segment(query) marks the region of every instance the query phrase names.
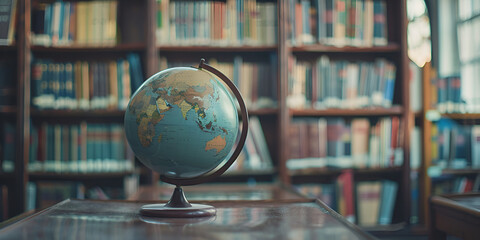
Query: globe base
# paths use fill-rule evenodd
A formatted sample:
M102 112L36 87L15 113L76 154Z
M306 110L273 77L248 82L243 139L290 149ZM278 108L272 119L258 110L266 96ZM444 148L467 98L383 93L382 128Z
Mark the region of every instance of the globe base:
M193 204L189 207L169 207L165 204L149 204L141 207L140 212L142 216L152 217L169 218L196 218L213 216L216 214L216 210L213 206L200 204Z
M200 204L190 204L185 197L185 196L181 187L177 186L174 191L170 200L167 204L150 204L142 206L140 210L140 215L148 217L175 218L194 218L214 216L216 214L216 210L213 206Z

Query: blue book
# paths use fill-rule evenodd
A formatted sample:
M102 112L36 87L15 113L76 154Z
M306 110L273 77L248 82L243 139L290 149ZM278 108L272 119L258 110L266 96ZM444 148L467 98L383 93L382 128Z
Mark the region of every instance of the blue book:
M311 36L310 17L310 0L303 0L301 1L302 15L302 33L304 37L302 40L303 43L307 43L311 42L309 41Z
M235 56L235 57L233 61L234 68L233 73L233 78L232 80L236 87L240 89L240 81L241 71L243 63L243 59L240 55Z
M386 12L386 4L384 0L374 0L373 4L374 16L373 38L373 41L374 45L386 45L387 43L387 34L386 29L387 31L386 24L387 19Z
M60 63L57 63L53 64L53 70L51 80L52 93L54 98L53 104L53 108L59 107L58 106L58 105L60 97L60 91L61 87L60 82L61 75L60 72L61 68L61 64Z
M63 33L64 29L65 18L64 14L65 10L65 3L63 2L57 2L59 5L59 20L58 18L59 23L58 38L57 40L62 40L64 32Z
M125 87L123 81L123 66L124 60L122 59L120 59L116 61L117 67L117 95L118 109L122 109L124 108L124 104L123 103L125 102L124 97L124 90L123 88Z
M32 73L31 77L32 81L30 82L32 83L31 94L32 102L33 106L38 107L42 107L41 104L41 99L42 95L46 93L46 85L42 85L42 81L45 81L44 74L46 75L47 67L46 63L40 60L37 60L32 63Z
M65 89L66 107L71 109L75 108L76 99L75 88L74 72L72 63L66 63L65 66L65 75L64 73L65 79Z
M138 55L139 54L131 53L127 55L127 59L130 65L130 69L131 81L132 92L134 92L140 87L144 80L141 67L140 59Z
M384 107L391 107L393 99L395 83L396 73L396 68L394 64L388 63L386 66L385 76L385 80Z
M49 36L50 40L52 37L52 4L48 4L45 9L44 22L44 33Z
M56 107L61 109L65 108L66 104L65 103L67 98L66 81L65 63L59 63L58 66L58 94L56 103Z
M395 181L386 180L382 182L381 197L379 214L379 218L378 220L380 225L387 225L392 223L392 219L394 206L397 193L398 185Z

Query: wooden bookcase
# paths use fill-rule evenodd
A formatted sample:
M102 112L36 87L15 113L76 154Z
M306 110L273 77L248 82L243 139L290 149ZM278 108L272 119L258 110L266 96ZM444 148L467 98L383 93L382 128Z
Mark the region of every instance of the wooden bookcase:
M153 0L132 1L118 0L119 13L129 17L118 18L120 42L112 46L105 47L99 46L33 46L31 42L31 14L34 1L19 1L19 20L16 45L0 51L10 51L17 57L18 79L18 98L16 110L1 110L0 114L8 114L14 117L17 125L17 154L15 164L14 184L17 191L13 195L12 215L21 213L25 204L25 191L27 182L34 179L65 180L79 180L98 177L98 175L84 176L74 175L28 174L30 121L41 119L52 122L58 121L75 122L79 119L122 122L123 112L116 111L37 110L31 107L30 91L32 87L31 67L30 63L32 58L45 57L57 59L100 59L124 56L129 52L140 54L144 77L148 77L159 71L159 57L164 57L170 60L187 60L195 63L202 57L206 58L231 59L237 54L247 59L258 61L268 61L268 55L276 54L276 107L249 110L250 115L257 116L261 121L275 169L273 172L245 173L226 177L240 179L257 174L262 178L272 179L277 176L280 181L286 184L293 184L313 182L321 182L325 179L334 180L342 171L327 169L305 173L296 173L289 170L286 165L289 155L290 140L288 132L291 122L297 118L339 117L344 118L364 117L368 119L375 119L394 116L399 117L403 123L402 142L404 158L401 166L390 168L353 169L354 181L365 181L388 179L399 183L393 223L408 223L410 204L409 165L409 130L413 121L409 106L408 65L406 35L406 0L386 1L388 44L384 46L362 47L336 47L317 44L293 46L288 41L288 22L289 2L283 0L267 2L277 2L277 43L271 46L248 46L244 45L226 46L207 46L157 45L156 26L157 2ZM322 55L327 55L337 59L352 60L370 60L382 57L394 63L397 68L393 106L388 108L342 109L290 109L286 101L288 94L288 60L291 56L311 60ZM2 179L10 176L2 174ZM152 175L153 183L156 176ZM109 176L114 179L119 176Z
M284 60L281 64L286 64L288 56L305 61L315 62L313 61L324 54L332 59L355 61L370 61L377 58L386 58L394 63L397 68L394 99L392 107L371 107L355 109L328 108L319 110L312 107L291 108L286 105L281 106L280 110L283 129L281 133L282 139L279 163L279 171L282 181L294 185L299 184L334 183L342 173L344 169L331 169L327 168L298 170L289 170L286 163L289 159L289 145L288 134L285 130L297 119L340 118L348 119L357 118L366 118L372 121L384 117L399 117L404 125L401 133L403 137L400 144L403 146L404 156L402 165L393 167L368 168L352 169L354 188L357 182L375 181L388 179L398 183L398 190L392 222L390 226L367 228L372 231L387 232L395 229L404 224L409 224L410 210L410 187L409 176L410 172L409 153L409 136L415 115L410 111L409 102L408 63L406 37L406 10L405 1L387 1L388 44L384 46L362 47L354 47L350 46L340 47L315 44L296 46L285 45L281 47L280 54L282 54L280 58ZM281 79L283 103L289 95L287 94L286 77ZM286 20L282 19L280 26L287 26ZM289 72L282 72L283 75Z
M444 182L449 182L453 184L456 178L465 178L473 182L480 177L480 169L470 166L461 168L448 166L439 166L434 162L439 159L438 152L438 133L434 133L434 126L437 125L440 118L450 119L460 126L470 126L479 124L480 117L478 113L440 113L437 108L437 95L438 91L437 84L437 74L435 69L431 63L427 63L422 69L423 91L423 110L419 120L422 130L422 160L419 190L423 193L420 197L420 206L421 212L419 213L420 223L427 227L432 223L429 204L429 199L437 194L434 190L436 185L440 184L434 180L445 177ZM453 188L449 190L445 189L441 194L460 194L465 192L457 192ZM472 158L471 153L467 153L467 161L471 162ZM465 146L467 150L471 150L472 146ZM464 144L471 144L470 139ZM450 148L450 146L445 147Z
M423 68L423 89L422 93L423 111L419 118L422 130L422 162L420 178L420 210L420 221L428 227L435 221L429 207L429 199L439 194L463 194L470 191L478 191L478 181L480 177L480 170L476 162L473 150L477 149L472 142L476 140L472 128L480 123L480 117L478 113L478 103L475 90L478 82L478 51L471 51L480 45L476 40L469 41L473 27L473 23L479 19L478 8L472 5L473 1L457 1L446 5L432 4L434 11L432 17L432 32L438 36L447 33L460 40L452 46L447 46L458 50L454 58L444 56L442 47L446 46L441 37L434 38L432 51L434 57L431 63L427 63ZM450 13L451 15L447 21L452 20L452 30L445 30L439 25L441 21L436 12L446 9L448 7L455 7ZM456 67L454 73L446 71L443 62ZM462 155L456 156L458 146L463 148ZM458 139L464 140L462 145ZM459 166L454 163L462 162ZM445 126L445 120L449 121Z

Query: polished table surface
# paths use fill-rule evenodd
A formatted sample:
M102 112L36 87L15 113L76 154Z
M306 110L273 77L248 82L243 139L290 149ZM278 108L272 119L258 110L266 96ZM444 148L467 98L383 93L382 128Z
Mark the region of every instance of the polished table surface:
M466 194L447 195L441 196L435 196L430 199L431 220L430 233L429 239L434 240L439 240L446 239L448 234L465 239L477 240L480 239L480 193L468 193Z
M240 201L229 200L225 201L201 201L196 203L210 204L216 208L216 216L208 218L187 219L169 218L144 218L138 214L140 207L145 204L155 203L151 201L110 201L88 200L66 200L53 206L0 229L0 239L84 239L88 240L99 239L245 239L343 239L347 240L362 239L376 239L352 224L317 200L303 199L292 199L288 200L262 200Z

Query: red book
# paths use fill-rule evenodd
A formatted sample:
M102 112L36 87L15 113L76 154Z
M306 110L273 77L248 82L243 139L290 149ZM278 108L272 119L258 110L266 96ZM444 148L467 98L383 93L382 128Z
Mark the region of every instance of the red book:
M354 196L353 191L353 174L352 169L346 169L339 175L337 180L338 184L339 193L341 194L340 201L338 202L339 206L339 213L343 215L345 218L351 222L355 222L355 206L353 196Z

